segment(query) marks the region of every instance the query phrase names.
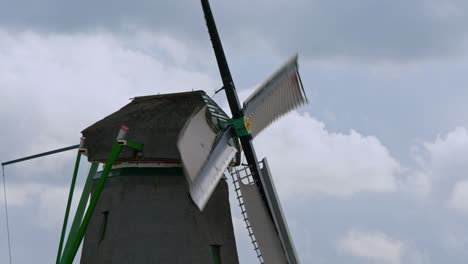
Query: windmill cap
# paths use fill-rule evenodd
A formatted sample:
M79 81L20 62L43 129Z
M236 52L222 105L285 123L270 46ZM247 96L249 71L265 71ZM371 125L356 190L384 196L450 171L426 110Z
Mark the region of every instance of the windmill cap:
M132 162L136 161L153 162L180 162L180 155L177 146L177 141L182 130L185 124L198 109L207 105L211 108L216 108L216 115L220 115L229 120L229 118L218 105L208 97L204 91L194 91L192 92L176 93L136 97L129 103L117 111L100 120L82 131L83 136L86 137L86 145L89 154L88 157L89 161L106 161L109 156L112 146L121 130L126 131L125 139L143 144L145 147L139 155L130 149L124 148L116 162ZM212 122L217 118L208 111L206 121L215 127L217 126Z

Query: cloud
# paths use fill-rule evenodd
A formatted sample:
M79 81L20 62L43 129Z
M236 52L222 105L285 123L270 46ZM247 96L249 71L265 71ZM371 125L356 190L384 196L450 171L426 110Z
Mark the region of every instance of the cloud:
M353 256L372 260L379 263L394 264L399 264L403 255L404 245L401 241L390 238L384 233L377 231L371 231L371 232L355 230L354 229L349 231L346 235L339 240L337 244L338 249L343 253Z
M158 41L144 37L144 33L135 35L134 39L123 39L111 34L99 32L70 34L4 30L0 28L0 121L3 125L0 140L0 161L4 161L78 143L81 130L123 106L134 96L202 89L210 91L217 85L210 75L190 67L181 54L189 54L187 46L163 35ZM54 257L66 203L75 154L68 152L5 167L13 247L13 257L17 263L49 263ZM6 256L6 244L0 243L1 256ZM29 241L44 241L38 248ZM6 228L1 224L2 237L6 237ZM150 51L155 49L164 56L160 57ZM80 174L79 181L83 181L85 176ZM79 197L79 187L74 192ZM87 170L82 163L82 172ZM2 257L0 262L8 260Z
M466 181L461 181L456 183L454 188L453 191L452 196L449 202L449 205L453 208L460 211L468 214L468 180L464 180Z
M433 171L437 172L446 171L451 171L455 172L461 166L468 167L467 160L468 162L468 130L464 127L456 127L455 129L442 136L439 135L433 142L425 142L424 147L427 153L426 165L429 165Z
M139 95L202 89L211 90L218 86L218 76L213 77L189 63L192 52L190 46L169 35L154 35L150 32L137 33L130 39L103 32L68 34L25 31L0 30L0 84L2 95L0 99L0 120L3 124L1 141L0 158L4 160L76 143L81 129L128 103L128 98ZM312 226L307 234L302 227L321 220L320 228L330 233L340 229L339 224L334 225L332 219L349 217L346 210L353 211L362 206L362 216L356 213L353 222L373 224L393 222L381 219L389 212L381 210L381 218L366 215L381 203L371 200L385 197L385 206L394 208L396 226L406 219L412 223L422 221L418 203L392 202L402 184L400 177L404 168L377 136L370 135L360 130L339 133L325 126L323 122L307 113L293 112L267 129L254 142L261 157L266 153L281 197L286 197L285 212L296 210L302 214L287 214L290 225L297 238L296 244L305 263L318 258L324 262L334 257L318 250L323 242L332 240ZM19 169L7 168L7 175L12 204L15 227L21 229L37 219L58 231L63 211L74 155L64 154L51 159L25 163ZM459 128L421 146L415 154L421 161L418 168L411 168L415 185L427 190L441 186L433 179L443 179L452 173L459 182L463 181L464 158L466 129ZM43 254L55 254L56 235L48 245L43 243ZM319 218L311 210L312 203L315 210L320 207L321 199L308 199L316 195L327 202ZM421 226L418 232L432 234L439 225ZM410 247L407 243L385 236L392 246L403 242L403 249ZM40 237L50 237L50 231L33 237L25 235L23 242ZM449 202L456 183L450 183L447 189L446 198ZM296 198L307 198L307 206L300 205ZM380 232L354 230L358 233L385 234ZM251 250L250 245L240 245L239 249ZM307 243L312 237L317 237L317 243ZM434 255L445 255L436 249ZM416 259L425 259L415 254L411 255ZM372 197L367 205L362 200ZM239 243L248 243L244 237ZM22 263L31 263L30 258ZM18 209L25 210L19 215ZM434 206L434 211L442 209ZM236 221L236 226L244 227ZM315 251L307 249L314 246Z
M413 146L412 156L418 165L418 167L412 169L413 182L415 187L419 185L421 190L439 200L446 201L452 208L464 210L464 206L461 200L464 196L467 188L466 181L468 178L468 130L464 127L458 127L442 135L437 136L435 140L430 142L424 142L420 145Z
M25 206L33 202L38 194L44 192L44 189L48 187L40 184L23 184L19 185L15 184L7 184L8 188L7 191L7 199L9 206L20 207ZM0 196L0 200L3 204L4 200L3 194L1 198Z
M134 96L202 89L210 91L218 86L209 74L200 71L187 63L187 55L190 51L184 43L177 41L166 35L149 35L145 32L135 33L132 38L123 38L103 32L68 34L5 30L0 28L0 121L3 125L0 140L0 161L4 161L78 143L81 130L123 106ZM13 248L13 259L18 263L50 263L54 258L68 193L71 173L75 155L72 151L5 167ZM0 243L1 256L8 256L3 239ZM74 208L80 192L79 186L75 191ZM5 225L1 225L2 236L6 237ZM79 180L83 181L85 175L79 174ZM3 213L3 194L0 198ZM40 240L42 245L33 245ZM8 259L1 257L0 263Z
M63 219L66 208L66 202L68 198L70 188L67 186L52 186L48 185L43 192L39 193L37 201L38 203L37 209L38 219L38 223L43 227L52 229L56 229L63 223ZM76 186L74 193L74 198L71 206L69 220L70 225L71 223L82 192L82 186Z
M80 130L121 107L133 96L200 89L213 90L219 83L209 75L187 65L188 46L168 36L148 37L147 31L136 35L135 39L123 39L108 33L77 34L41 33L30 31L16 32L0 30L0 70L0 86L2 90L0 119L5 125L2 131L0 155L5 160L77 143ZM324 194L332 196L347 197L360 192L392 192L396 189L395 175L399 170L399 164L377 138L352 131L348 133L334 133L326 129L325 125L308 114L293 112L270 128L255 141L259 151L267 154L280 192L307 196L311 194ZM28 211L29 219L19 220L18 214L11 214L17 228L31 224L29 220L36 219L40 229L60 230L74 155L70 153L7 167L9 202L16 212ZM48 232L40 235L48 237ZM247 245L239 248L251 248Z
M397 189L397 178L400 171L400 165L391 155L386 148L376 137L363 135L353 130L346 134L329 132L323 123L315 119L306 113L293 112L275 123L255 139L255 144L261 157L267 155L273 176L277 181L277 189L289 196L307 196L315 194L326 194L345 198L360 192L391 192Z
M430 262L426 254L418 250L408 243L391 237L384 232L373 230L374 231L355 229L351 229L335 243L337 250L343 254L361 259L359 263L373 263L396 264L404 263L407 264L428 264Z
M0 65L0 85L2 93L0 100L0 120L10 125L3 128L1 142L3 149L0 153L3 160L31 153L44 151L50 148L70 145L78 142L81 130L126 104L131 97L143 95L202 89L211 90L217 86L209 75L190 69L169 65L140 49L131 47L128 43L114 36L105 33L68 35L64 34L38 34L30 31L17 33L0 30L0 60L4 63ZM171 48L168 55L177 53L176 49L182 53L187 52L184 45L169 45L170 40L166 37L164 42L150 44L164 50ZM144 39L139 39L140 46L145 46Z
M444 239L444 246L448 248L449 249L462 250L462 251L466 249L468 245L468 241L466 237L462 234L455 232L453 233L447 234L445 238Z
M30 222L37 225L42 228L57 229L62 222L68 196L69 186L46 184L30 182L31 183L7 183L7 198L9 210L29 210L31 219L35 220ZM72 207L72 213L78 202L79 196L81 193L81 187L77 186L75 190L75 198ZM0 198L0 203L4 203L3 194Z
M241 53L267 43L278 53L288 55L297 50L311 59L334 59L373 62L394 62L398 63L424 60L434 58L456 57L466 50L467 30L464 26L468 19L468 4L462 0L438 1L414 0L385 2L368 0L353 2L331 1L327 0L313 1L302 0L293 2L256 0L252 1L220 2L212 1L213 10L224 40L236 47L240 43L250 43L242 46ZM209 45L201 8L199 1L182 1L158 2L143 0L137 2L119 1L102 1L98 4L92 1L82 1L77 3L49 0L41 1L41 8L29 1L20 0L13 3L6 1L0 1L0 23L11 29L32 29L48 32L85 32L101 29L117 32L130 32L138 28L144 28L157 33L169 34L182 41L198 47Z

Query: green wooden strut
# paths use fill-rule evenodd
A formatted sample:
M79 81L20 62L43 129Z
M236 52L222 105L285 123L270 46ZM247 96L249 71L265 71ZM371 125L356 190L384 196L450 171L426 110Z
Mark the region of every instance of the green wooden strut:
M126 146L139 151L142 151L143 147L143 144L135 142L129 140L125 140L125 144Z
M63 243L67 226L69 214L70 209L73 196L73 192L74 192L77 175L81 158L81 154L78 150L77 154L74 170L68 198L67 205L64 218L59 245L59 246L56 259L56 263L58 264L60 263L60 259L62 252Z
M123 147L116 142L113 145L110 156L109 157L102 172L101 176L91 197L90 202L85 214L82 222L79 228L75 239L71 242L71 246L69 250L63 252L63 256L60 262L62 264L71 264L75 257L83 238L95 207L96 207L98 201L108 175L111 169L113 164L117 159Z
M79 203L77 208L73 222L68 235L68 238L65 245L64 252L70 251L71 244L76 238L80 225L82 221L90 193L93 179L98 169L99 163L92 163L85 183Z

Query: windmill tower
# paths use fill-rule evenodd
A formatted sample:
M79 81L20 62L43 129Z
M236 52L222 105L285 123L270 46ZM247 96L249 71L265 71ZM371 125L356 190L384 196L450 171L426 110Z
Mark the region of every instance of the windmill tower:
M127 148L123 150L115 161L90 220L85 236L81 258L82 263L211 263L214 257L222 259L224 263L238 263L229 202L227 182L223 179L216 184L211 197L202 211L193 203L188 192L188 187L177 146L177 141L186 123L198 109L211 109L203 112L203 118L207 125L207 129L215 131L222 129L222 124L229 120L228 116L202 91L138 97L118 111L87 128L82 133L86 139L82 148L86 153L90 162L105 162L110 153L117 132L115 128L123 124L129 127L125 139L144 144L141 150ZM201 146L201 150L206 153L211 152L211 145ZM98 173L96 178L103 176Z
M3 165L77 148L77 155L57 257L57 264L72 264L82 243L81 264L108 263L127 263L238 264L238 259L232 223L226 178L232 177L236 194L248 232L260 263L273 264L300 264L296 253L266 160L258 161L252 141L267 126L286 113L307 102L298 71L297 55L291 59L256 90L241 107L223 50L208 0L201 0L207 25L223 83L232 116L231 118L203 91L136 97L127 105L82 131L83 137L78 145L44 153L1 164ZM67 237L65 237L80 159L84 154L92 164ZM242 152L247 164L240 164ZM99 165L103 165L102 171L97 172Z

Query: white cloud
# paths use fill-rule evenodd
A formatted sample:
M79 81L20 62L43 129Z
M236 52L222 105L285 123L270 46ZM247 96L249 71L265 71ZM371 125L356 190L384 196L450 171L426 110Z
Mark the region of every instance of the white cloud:
M426 162L426 166L429 166L434 173L432 174L443 174L439 176L444 176L443 173L447 171L452 171L454 167L459 168L460 165L468 169L468 130L464 127L458 127L446 134L447 135L437 137L434 142L426 142L423 144L428 156Z
M160 54L169 54L169 58L159 58L144 48L143 37L132 42L129 38L121 39L117 36L104 33L76 34L45 34L34 32L11 32L0 29L0 121L3 125L0 140L0 160L4 161L56 148L78 143L81 130L128 103L130 98L134 96L194 90L213 90L217 85L210 75L181 65L169 64L166 60L176 60L176 64L187 64L185 45L176 45L168 38L164 38L159 42L149 43L152 49L157 47ZM71 152L6 167L7 179L8 204L11 208L10 215L10 226L12 230L13 252L13 258L19 263L47 263L54 258L58 234L60 230L67 198L74 156ZM27 242L39 240L43 241L40 254L35 253L35 247ZM0 244L0 252L5 252L5 244ZM5 238L6 232L2 224L1 235ZM25 251L32 253L19 259ZM27 230L27 235L21 236L23 230ZM78 197L80 192L78 187L75 192ZM7 260L1 256L0 262ZM0 201L4 200L1 194Z
M451 199L448 204L453 208L460 211L468 214L468 180L463 181L457 182L454 188Z
M466 237L462 234L455 232L445 235L447 236L443 239L443 245L448 249L462 250L466 249L468 245L468 241Z
M126 104L133 96L203 89L212 91L217 84L209 75L179 66L172 66L142 49L145 43L133 43L129 40L124 41L112 35L103 33L67 35L55 34L39 34L32 32L11 33L0 29L0 86L2 96L0 100L0 120L10 124L3 129L1 142L13 150L32 153L54 146L77 143L81 130ZM185 45L174 45L174 40L164 36L160 42L150 42L151 47L158 47L169 54L182 54L177 60L185 63L187 51ZM135 42L146 41L137 34Z
M468 197L468 130L464 127L458 127L443 135L439 135L434 141L422 143L419 147L414 146L412 155L419 167L411 172L412 179L411 181L413 190L422 192L426 194L432 194L439 199L448 200L448 205L455 209L463 211L468 211L468 206L464 200Z
M431 191L432 187L432 182L430 176L424 171L417 169L407 169L402 171L401 177L399 181L399 186L400 190L413 195L418 198L423 199L427 198Z
M357 257L369 259L375 261L376 263L395 264L401 263L401 259L405 248L404 243L398 240L393 239L389 237L384 233L377 231L373 231L369 232L356 230L352 229L343 237L338 241L337 246L340 251L346 254Z
M15 33L0 31L0 87L2 95L0 99L0 119L3 123L0 154L2 159L45 150L52 146L60 146L76 143L81 129L117 109L128 102L128 98L139 95L200 89L211 90L219 85L209 75L184 67L187 63L190 52L185 46L169 38L148 39L141 37L134 42L103 33L68 35L52 34L44 35L31 32ZM290 197L324 194L346 198L361 192L393 192L400 187L398 177L401 172L401 165L375 136L368 136L352 130L348 133L335 133L326 128L324 124L308 114L293 112L273 125L254 141L261 158L263 153L268 156L278 190ZM63 175L52 175L55 168L73 160L73 154L68 157L58 157L51 161L31 163L22 171L31 176L27 184L23 182L9 183L10 206L25 208L32 205L31 217L48 227L60 228L68 187L39 183L35 173L39 171L50 173L50 177L63 177ZM431 181L428 175L437 170L439 176L458 157L463 157L459 163L464 163L465 153L463 137L467 135L466 130L460 128L447 137L425 145L424 170L414 172L414 185L424 190L430 189ZM367 233L367 241L377 237L379 249L389 249L387 259L392 260L390 253L398 255L399 241L390 239L380 232L355 232L353 238ZM159 48L158 54L165 53L177 66L172 65L151 52ZM299 254L309 261L312 257L311 251L302 250ZM304 238L298 235L298 248L304 248ZM235 225L243 228L242 222L235 220ZM443 145L453 149L443 151ZM240 243L246 243L247 238L242 238ZM251 249L249 245L241 248ZM135 50L132 45L139 46ZM361 250L361 254L368 252Z
M33 202L39 193L44 192L44 188L48 187L41 184L32 183L28 184L9 184L7 181L7 196L8 206L18 207L22 207L27 205ZM4 200L3 194L0 198L0 200L3 204ZM3 193L3 188L2 191Z
M135 41L128 38L124 40L106 33L82 34L39 34L35 32L11 32L0 29L0 115L0 120L4 125L2 129L0 160L4 161L78 143L81 130L128 103L133 96L203 89L209 90L215 86L215 82L206 74L165 63L163 59L158 59L144 48L147 45L176 57L178 64L187 63L187 47L167 37L151 39L142 38L142 34L135 34ZM61 223L68 193L68 187L45 183L53 180L62 181L70 178L57 174L64 171L70 176L75 155L70 152L6 167L8 200L9 206L21 208L35 208L30 212L38 218L36 222L42 227L57 228ZM38 178L44 174L47 178Z
M30 182L32 183L7 183L7 197L8 205L10 210L18 209L29 210L31 216L30 220L34 219L31 223L37 224L41 227L46 228L57 228L63 220L68 195L69 187L65 186L49 184L36 183ZM78 202L81 192L81 187L77 186L75 190L75 197L72 206L72 213ZM0 203L4 203L3 193L0 198Z
M430 261L427 255L414 247L410 244L398 239L392 238L383 232L374 230L373 231L365 230L351 229L337 241L336 246L339 252L343 254L370 261L365 263L400 264L400 263L411 264L428 264Z
M353 130L347 134L335 133L328 131L323 123L313 118L307 113L301 114L297 112L293 112L268 128L255 139L255 144L259 151L259 158L267 155L273 176L277 181L277 187L280 191L294 196L320 193L343 197L347 197L355 193L368 191L375 192L391 192L396 190L397 184L396 178L400 171L400 165L390 154L386 148L376 137L363 135Z
M68 198L69 192L69 186L51 186L49 185L45 191L40 193L37 200L38 204L37 209L38 223L43 227L52 229L56 229L63 223L63 219L66 207L66 203ZM74 198L71 206L69 219L68 223L71 224L74 216L74 213L78 204L78 202L81 196L82 188L76 187L74 191Z
M182 67L167 64L163 59L159 59L143 47L150 45L152 49L158 48L163 53L167 52L172 57L178 54L177 63L187 63L187 55L189 51L186 46L168 37L150 39L141 37L146 34L135 34L135 39L121 39L116 36L102 32L96 32L92 34L41 34L29 31L21 32L6 31L0 28L0 113L2 129L0 160L4 161L78 143L81 130L128 103L132 96L183 91L194 89L211 89L216 85L209 75ZM9 206L23 207L33 205L40 210L39 221L53 226L57 224L57 219L61 220L68 188L57 185L68 181L75 155L70 152L6 167ZM67 177L58 174L63 171L67 173ZM53 184L46 184L58 180Z

